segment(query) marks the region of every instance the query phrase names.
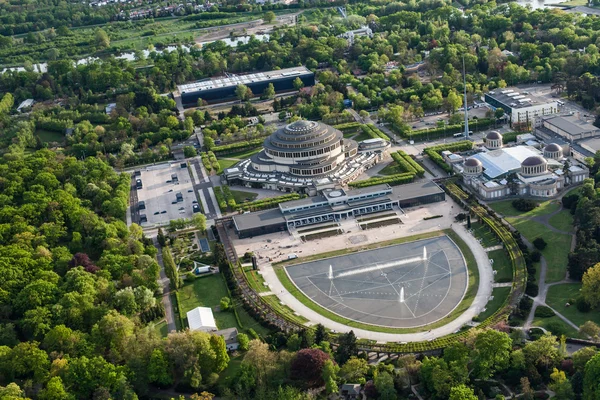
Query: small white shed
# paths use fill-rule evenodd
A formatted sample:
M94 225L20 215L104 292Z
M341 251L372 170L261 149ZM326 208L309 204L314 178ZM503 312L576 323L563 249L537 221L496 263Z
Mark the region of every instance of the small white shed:
M217 331L217 328L211 308L205 307L198 307L188 312L187 313L188 325L191 330L199 330L207 332Z

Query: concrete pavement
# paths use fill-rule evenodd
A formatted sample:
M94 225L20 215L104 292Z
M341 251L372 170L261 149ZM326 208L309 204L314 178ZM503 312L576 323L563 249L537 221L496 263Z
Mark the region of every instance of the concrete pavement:
M357 337L384 342L408 342L430 340L450 334L458 330L464 325L471 322L473 318L481 312L487 303L492 292L493 272L486 252L474 237L470 235L462 225L453 224L452 229L458 234L460 238L468 244L475 257L479 271L479 283L477 295L469 308L462 314L444 326L425 332L401 334L394 334L370 331L362 329L352 328L325 317L306 306L285 289L277 277L271 264L264 264L260 267L262 275L271 289L279 298L281 302L291 307L298 314L303 316L309 320L308 325L319 323L330 329L340 332L346 332L353 330Z

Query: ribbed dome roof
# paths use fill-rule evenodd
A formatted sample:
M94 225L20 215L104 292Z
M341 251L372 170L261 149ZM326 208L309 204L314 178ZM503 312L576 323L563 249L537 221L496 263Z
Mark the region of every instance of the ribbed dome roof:
M562 149L558 144L554 143L549 143L544 149L545 152L555 152L562 151Z
M465 160L464 165L468 167L473 167L482 166L482 164L480 160L473 158L469 158Z
M501 139L502 137L502 135L497 131L492 131L487 134L486 138L490 140L494 140Z
M541 165L546 163L546 160L540 156L532 156L527 158L520 164L523 166L532 166Z
M319 123L314 121L299 120L289 124L284 128L287 133L296 134L300 134L307 133L311 131L315 130L319 127Z

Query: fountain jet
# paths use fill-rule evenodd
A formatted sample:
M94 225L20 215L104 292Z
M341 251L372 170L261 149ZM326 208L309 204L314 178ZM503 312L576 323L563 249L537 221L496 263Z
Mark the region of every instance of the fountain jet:
M427 259L427 251L425 246L424 245L423 252L423 261L426 261Z
M328 279L332 280L333 278L333 274L332 265L329 266Z
M401 287L400 293L399 296L399 301L400 303L404 303L405 302L404 293L404 287Z

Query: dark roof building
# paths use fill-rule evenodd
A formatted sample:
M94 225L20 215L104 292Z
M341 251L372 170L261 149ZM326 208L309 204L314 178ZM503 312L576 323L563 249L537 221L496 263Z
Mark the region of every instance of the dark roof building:
M197 105L199 98L209 103L217 103L227 101L236 97L235 91L238 85L244 85L251 89L253 94L258 96L263 93L270 83L272 83L276 92L283 92L295 90L293 82L298 77L306 87L315 85L314 73L303 66L272 71L260 72L244 75L230 75L226 77L218 77L210 78L195 82L184 84L178 86L178 91L181 96L181 100L184 107L193 107Z

